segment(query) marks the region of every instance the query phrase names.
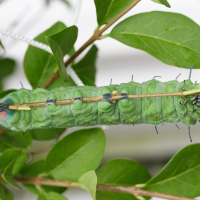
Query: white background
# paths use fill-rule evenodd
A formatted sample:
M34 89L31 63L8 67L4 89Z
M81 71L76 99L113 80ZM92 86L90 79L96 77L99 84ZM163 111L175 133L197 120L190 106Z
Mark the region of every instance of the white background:
M179 123L180 130L176 128L174 124L167 124L158 126L159 135L156 134L154 126L143 124L134 126L123 126L125 125L110 126L105 131L107 139L107 143L103 162L113 158L131 158L143 163L155 175L163 164L180 149L190 144L186 125ZM151 79L155 76L161 76L160 81L165 81L174 80L181 72L181 76L177 80L182 81L189 77L189 70L166 65L144 52L134 49L109 38L94 43L99 47L97 65L96 86L109 85L111 77L114 84L119 84L123 82L129 82L133 73L135 82L143 82ZM61 21L70 27L73 13L73 8L69 9L58 1L53 1L47 9L44 4L44 0L7 0L0 4L0 27L31 39L51 26L57 21ZM200 25L200 4L199 0L168 0L172 7L169 9L162 5L154 3L149 0L142 0L139 4L125 15L122 19L138 13L160 10L170 12L181 13L189 17ZM27 80L23 71L23 58L28 45L0 35L0 37L6 49L6 55L17 60L17 67L14 74L5 79L5 89L21 88L20 80L25 88L32 89ZM76 25L79 27L78 39L75 45L77 50L92 34L97 25L95 9L93 0L82 0L82 4L78 20ZM64 193L70 200L92 199L84 190L70 189ZM23 192L12 189L15 194L15 200L30 199L36 199L36 196L27 191ZM200 124L196 124L195 126L191 126L191 133L194 144L200 142ZM199 81L200 70L194 69L192 73L192 82ZM69 133L80 128L67 129L67 133ZM77 5L75 0L71 0L72 5ZM13 22L17 22L17 26L12 26ZM109 33L110 29L105 32ZM35 143L39 145L43 143ZM85 54L86 50L81 57Z

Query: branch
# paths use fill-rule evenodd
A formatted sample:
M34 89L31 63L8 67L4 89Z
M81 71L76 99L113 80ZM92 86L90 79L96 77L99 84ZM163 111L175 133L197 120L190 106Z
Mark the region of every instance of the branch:
M36 155L48 152L52 147L59 139L61 135L61 133L63 132L59 131L55 140L51 146L32 152L29 152L28 155L29 159L26 163L28 164L29 163L33 160L33 156Z
M76 51L65 63L65 65L66 67L75 60L75 58L81 54L86 48L97 40L101 37L103 32L104 32L119 19L131 9L141 0L135 0L126 8L113 19L101 29L99 31L99 29L95 31L91 38ZM43 88L47 88L58 76L59 78L59 72L55 72L57 73L53 73L51 77L42 85Z
M0 136L8 129L5 128L0 128Z
M143 94L125 95L121 95L109 93L111 94L111 97L106 99L108 99L114 102L117 100L122 100L123 98L127 99L138 98L143 98L156 97L179 96L183 96L184 98L183 92L182 90L182 92L168 93L163 93L147 94ZM26 103L24 101L24 103L12 105L8 105L10 106L8 108L11 110L31 110L32 107L42 107L47 106L46 102L42 102ZM84 102L92 102L105 101L105 100L104 96L95 96L93 97L87 97L81 98L81 101ZM72 104L74 103L74 99L65 99L61 100L57 100L55 101L55 105L61 105ZM187 90L186 92L188 92Z
M104 185L98 184L96 189L99 190L115 192L126 193L131 194L137 197L138 196L145 196L162 198L166 199L177 200L193 200L190 198L183 197L172 195L156 192L143 190L139 188L134 186L130 187L120 186ZM40 177L31 178L19 177L14 177L14 179L17 183L18 182L26 184L32 184L38 186L44 185L62 187L70 187L79 188L79 186L73 186L71 185L75 182L69 181L57 180L44 178ZM0 179L3 179L1 175Z

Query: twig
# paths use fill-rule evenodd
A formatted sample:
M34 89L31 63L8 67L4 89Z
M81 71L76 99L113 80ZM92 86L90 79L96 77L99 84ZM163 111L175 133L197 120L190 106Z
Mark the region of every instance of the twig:
M0 136L8 129L5 128L0 128Z
M183 96L184 98L183 91L181 92L169 93L145 94L141 94L127 95L127 99L137 98L141 98L158 97L177 96ZM12 105L8 105L10 106L8 107L10 110L23 110L23 107L27 108L28 105L29 111L31 107L42 107L46 106L46 102L35 102L33 103L24 103ZM91 102L104 101L106 100L102 97L104 96L95 96L93 97L88 97L82 98L82 102ZM62 105L75 103L73 99L65 99L63 100L57 100L55 101L55 105ZM114 101L124 97L125 96L119 95L115 95L117 96L113 96L107 99ZM20 106L20 109L19 108Z
M126 8L113 19L101 29L99 31L99 29L95 31L91 38L76 51L65 63L66 68L78 55L79 55L90 45L100 38L101 37L103 32L104 32L119 19L131 9L141 0L135 0ZM55 72L57 73L53 73L51 77L42 85L43 88L47 88L58 76L59 78L59 72Z
M32 152L30 152L28 153L29 161L28 159L27 164L31 162L33 159L34 155L38 155L39 154L48 152L52 147L59 139L61 135L61 131L59 131L55 140L51 146Z
M106 185L98 184L96 189L99 190L107 191L124 193L128 193L133 195L137 197L138 196L142 196L157 197L166 199L177 200L193 200L190 198L183 197L172 195L156 192L151 191L143 190L137 187L133 186L132 187L118 186ZM79 188L79 186L74 186L72 181L57 180L44 178L40 177L31 178L19 177L14 177L14 180L17 182L28 184L39 185L44 185L62 187L70 187ZM0 179L3 179L1 175Z

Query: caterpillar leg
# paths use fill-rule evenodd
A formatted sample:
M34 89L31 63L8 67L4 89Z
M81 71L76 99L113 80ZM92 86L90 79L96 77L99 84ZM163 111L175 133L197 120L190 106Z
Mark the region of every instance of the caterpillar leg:
M190 141L191 143L192 141L192 139L190 133L190 125L188 125L188 133Z
M155 129L158 135L157 125L155 125Z

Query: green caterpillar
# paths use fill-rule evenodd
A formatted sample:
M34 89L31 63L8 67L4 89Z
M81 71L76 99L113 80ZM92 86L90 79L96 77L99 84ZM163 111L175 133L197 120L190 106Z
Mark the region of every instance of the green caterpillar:
M93 126L98 124L102 125L133 124L139 124L144 123L157 125L163 122L170 122L175 124L180 121L189 126L196 123L196 121L200 119L200 110L199 105L200 99L200 95L191 95L186 98L177 96L162 97L142 98L128 99L126 95L137 94L170 93L193 89L196 86L189 79L183 82L179 82L175 80L163 83L154 79L141 84L132 81L128 83L123 83L119 85L112 85L99 87L89 86L65 87L56 88L51 90L47 90L42 88L38 88L33 90L28 90L24 88L9 94L1 99L0 108L0 126L16 131L25 131L38 128L61 128L77 126ZM108 94L115 91L125 96L114 103L106 97L104 101L96 102L82 102L81 99L85 97L102 96ZM38 102L42 102L44 101L48 102L45 107L36 107L32 110L9 110L7 106L15 104ZM64 99L74 99L74 103L65 105L55 105L55 100L61 100Z

